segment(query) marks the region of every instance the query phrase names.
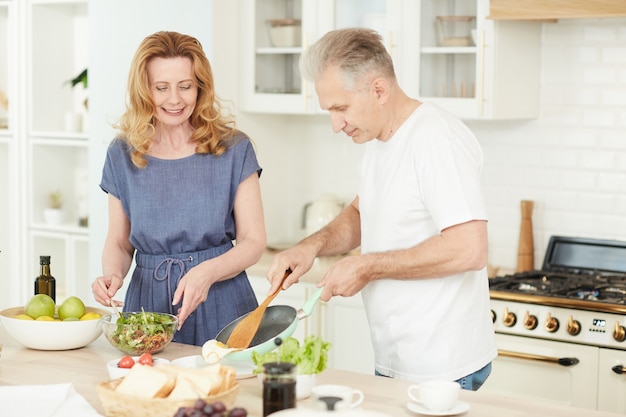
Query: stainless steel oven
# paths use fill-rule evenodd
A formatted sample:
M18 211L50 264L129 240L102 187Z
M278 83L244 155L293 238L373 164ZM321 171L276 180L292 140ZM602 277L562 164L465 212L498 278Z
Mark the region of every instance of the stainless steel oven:
M540 399L561 404L626 414L626 342L626 242L561 236L551 236L541 269L537 270L500 276L490 279L491 309L499 352L498 358L494 361L492 374L481 390L523 398Z

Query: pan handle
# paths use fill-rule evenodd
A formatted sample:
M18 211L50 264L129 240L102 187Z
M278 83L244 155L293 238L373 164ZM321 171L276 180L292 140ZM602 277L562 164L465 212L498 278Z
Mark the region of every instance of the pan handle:
M301 320L309 316L312 312L319 299L320 299L323 288L324 287L320 287L309 297L301 308L297 312L297 319Z

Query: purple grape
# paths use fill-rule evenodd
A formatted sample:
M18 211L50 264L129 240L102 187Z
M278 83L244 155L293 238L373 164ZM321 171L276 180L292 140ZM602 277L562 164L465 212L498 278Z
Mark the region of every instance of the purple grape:
M221 413L225 412L226 411L226 407L224 403L220 401L218 401L213 404L213 406L214 412Z
M228 411L226 406L223 402L219 401L212 404L208 403L201 399L197 399L192 407L180 407L176 412L173 417L248 417L247 409L240 407L236 407Z
M228 417L247 417L247 410L241 407L236 407L232 409L231 409L228 415Z
M180 407L174 415L173 417L185 417L186 412L186 408L184 407Z

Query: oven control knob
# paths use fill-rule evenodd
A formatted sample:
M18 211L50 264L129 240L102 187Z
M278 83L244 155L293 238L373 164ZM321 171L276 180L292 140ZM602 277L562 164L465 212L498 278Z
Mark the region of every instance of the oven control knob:
M497 317L495 311L493 310L491 310L491 313L492 323L495 323Z
M515 325L517 320L516 315L513 313L508 311L508 308L505 308L503 319L503 324L508 327L511 327Z
M556 332L559 328L559 322L557 318L554 317L553 318L549 312L548 314L545 325L545 330L551 333L552 333Z
M613 334L613 338L617 341L619 342L623 342L626 338L626 329L625 327L620 325L619 322L616 322Z
M537 327L538 323L538 320L536 316L529 313L529 311L526 311L524 319L524 327L529 330L533 330Z
M579 321L573 319L573 316L569 316L568 320L567 331L570 335L575 336L579 334L581 330L581 325Z

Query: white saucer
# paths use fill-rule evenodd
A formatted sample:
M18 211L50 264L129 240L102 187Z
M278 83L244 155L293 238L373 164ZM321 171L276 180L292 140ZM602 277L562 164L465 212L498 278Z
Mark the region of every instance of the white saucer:
M464 413L469 410L470 404L466 402L459 401L454 407L449 410L445 411L432 411L428 409L419 403L411 402L407 403L407 408L411 411L418 414L422 415L435 416L452 416Z
M222 359L220 363L225 366L230 366L236 370L236 379L244 379L256 376L253 372L255 365L250 361L230 361L226 359ZM170 364L188 368L201 368L209 365L207 363L201 355L193 355L179 358L172 360Z

